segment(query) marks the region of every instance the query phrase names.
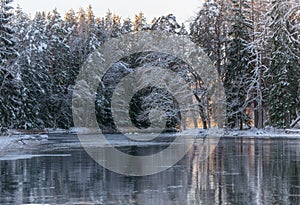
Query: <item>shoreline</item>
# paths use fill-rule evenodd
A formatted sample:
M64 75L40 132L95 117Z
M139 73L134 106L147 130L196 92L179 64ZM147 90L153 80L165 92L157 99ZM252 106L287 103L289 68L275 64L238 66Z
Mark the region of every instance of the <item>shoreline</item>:
M54 129L32 130L9 130L4 133L0 133L0 138L11 137L22 137L26 140L30 138L39 138L40 136L43 138L48 135L54 135L58 134L62 135L66 134L67 135L75 135L80 134L84 135L95 134L99 134L99 130L90 129L86 128L73 128L69 129ZM223 129L224 133L223 137L297 137L297 135L300 139L300 129L282 129L270 128L260 129L253 128L246 130L234 130L236 129L227 130ZM188 134L189 132L194 134L195 132L201 134L206 132L206 130L199 128L194 129L188 129L181 133ZM142 134L153 134L157 132L153 131L148 131L146 132L139 132L141 133L133 132L129 132L125 134L131 134L135 135ZM119 132L103 131L101 133L106 135L114 135L123 134ZM171 134L169 135L175 134L181 132L170 131L160 133L166 135Z
M5 135L0 136L0 155L4 153L20 149L28 149L33 147L38 146L48 141L48 136L61 135L77 136L78 133L74 130L61 130L63 129L53 130L47 129L33 132L29 131L11 130ZM232 138L242 138L249 139L247 138L262 139L300 139L300 129L260 129L255 129L254 128L247 130L226 130L224 134L221 138L227 139ZM87 135L92 134L97 134L97 132L89 132L92 130L84 129L79 129L79 134ZM165 135L171 135L168 137L175 137L175 132L171 133L162 133ZM203 132L203 129L198 129L200 136ZM118 133L104 133L110 135L118 135ZM138 135L138 133L129 133L127 134ZM164 141L164 136L160 139ZM152 134L150 133L142 133L145 134Z

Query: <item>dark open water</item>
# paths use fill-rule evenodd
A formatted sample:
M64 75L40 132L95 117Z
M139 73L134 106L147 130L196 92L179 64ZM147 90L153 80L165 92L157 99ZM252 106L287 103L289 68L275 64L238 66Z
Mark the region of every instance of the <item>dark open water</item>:
M223 138L211 156L206 161L199 161L199 147L195 146L177 165L161 173L150 176L138 177L130 177L117 174L103 168L91 159L82 148L74 136L62 136L49 138L50 144L46 144L26 152L22 151L16 151L0 157L0 204L101 204L110 205L114 204L121 205L172 205L247 204L300 204L300 139L266 139L244 138ZM150 152L162 148L160 144L143 147ZM127 147L123 149L136 149L136 147Z

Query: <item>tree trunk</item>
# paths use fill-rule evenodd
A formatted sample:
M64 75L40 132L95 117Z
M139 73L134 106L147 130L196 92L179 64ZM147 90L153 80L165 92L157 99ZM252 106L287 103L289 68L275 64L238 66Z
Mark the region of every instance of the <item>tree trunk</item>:
M263 117L264 115L262 106L260 104L262 103L257 104L255 101L254 106L254 123L256 128L261 129L264 127L263 124Z
M243 130L243 120L241 118L239 121L239 129L242 130Z

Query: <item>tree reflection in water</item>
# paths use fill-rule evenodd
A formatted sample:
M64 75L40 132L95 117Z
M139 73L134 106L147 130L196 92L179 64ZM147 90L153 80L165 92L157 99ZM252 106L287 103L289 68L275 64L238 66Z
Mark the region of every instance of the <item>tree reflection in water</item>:
M75 204L79 202L97 204L134 204L157 205L171 205L178 204L182 205L219 204L300 204L300 177L299 173L300 167L300 140L240 138L221 139L218 146L207 160L201 160L201 141L195 145L191 151L175 166L161 173L149 176L139 177L130 177L117 174L104 169L92 160L81 148L72 149L64 149L53 151L44 151L44 153L71 154L71 156L43 156L25 159L13 160L0 160L0 167L1 174L0 183L0 204L44 203L57 204ZM161 145L147 146L141 149L143 153L160 151ZM136 147L126 147L126 152L137 152Z

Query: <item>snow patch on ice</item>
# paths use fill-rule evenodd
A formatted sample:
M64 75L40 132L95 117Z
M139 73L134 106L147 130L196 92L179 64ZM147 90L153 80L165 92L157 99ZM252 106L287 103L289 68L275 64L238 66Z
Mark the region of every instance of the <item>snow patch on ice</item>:
M25 135L16 135L0 136L0 155L4 152L26 147L27 146L31 146L35 145L40 144L48 140L48 135L42 134L44 135L39 135L27 134Z

